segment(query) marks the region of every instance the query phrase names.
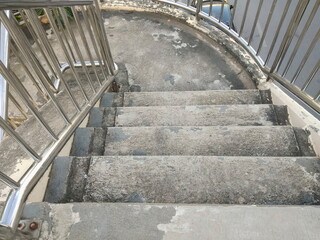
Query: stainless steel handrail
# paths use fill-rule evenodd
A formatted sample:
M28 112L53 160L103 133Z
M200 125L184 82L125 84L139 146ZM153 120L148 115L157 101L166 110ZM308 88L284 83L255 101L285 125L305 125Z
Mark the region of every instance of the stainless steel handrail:
M8 62L9 40L9 36L7 31L3 24L1 22L0 29L0 59L7 67ZM5 119L7 118L7 113L8 93L7 95L8 89L8 85L5 79L0 74L0 116ZM2 129L0 129L0 143L2 139L4 134L4 133ZM7 9L6 13L9 17L10 12Z
M44 129L49 143L45 150L36 150L32 144L21 136L19 131L15 131L5 117L0 116L0 128L26 152L34 162L32 166L25 172L20 180L16 180L0 170L0 180L11 189L0 220L0 239L8 237L8 234L13 234L17 228L26 198L62 148L101 96L111 84L117 71L117 67L113 61L103 23L98 0L90 1L62 1L58 0L44 1L0 1L0 20L13 42L12 53L19 58L23 69L39 91L48 101L45 106L63 121L62 128L57 131L54 126L50 125L48 118L44 117L39 107L14 71L5 64L5 59L0 59L0 73L14 91L20 102L9 92L10 98L13 103L22 113L25 118L29 117L21 105L20 101L29 109L38 125ZM33 8L43 8L58 41L59 46L65 57L58 56L52 44L48 39ZM9 18L4 10L8 8L19 9L36 44L38 51L32 48L27 38L14 18ZM65 12L66 5L72 10L76 26L72 26ZM69 68L76 83L76 86L67 79L64 74ZM52 79L60 83L60 92ZM79 35L75 35L73 27L78 29ZM69 104L63 103L61 99L68 100ZM79 69L85 72L84 76L79 73ZM89 66L93 70L94 76L89 70ZM84 47L85 51L80 50L80 45ZM67 109L66 105L74 110ZM45 60L41 62L40 57Z
M265 4L266 0L252 1L249 0L243 1L234 0L233 13L231 13L231 22L229 26L221 22L222 12L222 8L219 16L215 17L210 14L215 1L204 1L210 4L210 9L209 14L203 11L203 0L194 1L178 0L156 0L156 1L167 4L171 6L183 9L196 15L196 19L202 19L213 25L221 30L231 37L244 48L246 49L269 79L276 81L303 101L319 114L320 112L320 82L317 76L319 69L319 57L313 62L317 63L305 74L305 80L301 83L296 82L309 59L310 55L316 50L319 43L319 28L304 56L300 60L296 54L302 42L306 37L306 32L313 21L315 21L315 17L320 15L319 7L320 1L300 0L295 1L291 0L286 0L283 12L279 18L280 20L277 24L271 27L276 30L271 40L267 55L266 57L261 54L263 44L266 42L266 38L271 28L270 24L274 15L278 0L274 0L269 4ZM265 5L272 5L269 9L262 33L259 36L259 44L253 45L252 40L257 26L257 22ZM246 25L250 7L253 3L257 5L255 12L250 11L250 15L254 16L252 25L249 30L249 38L243 32ZM244 8L243 13L240 19L240 28L236 32L231 26L236 14L238 14L240 7ZM292 41L299 28L303 29L297 42ZM295 73L292 77L287 74L290 67ZM312 85L315 93L311 94L307 90ZM299 62L296 68L292 67L292 63L294 60ZM285 22L289 22L287 29L282 34ZM293 13L289 17L289 8L292 12L294 2L296 2ZM306 17L307 9L311 9L310 15ZM280 39L280 33L283 40L279 43ZM305 24L301 19L306 18ZM284 72L280 69L283 64ZM226 7L225 3L221 3L223 7Z

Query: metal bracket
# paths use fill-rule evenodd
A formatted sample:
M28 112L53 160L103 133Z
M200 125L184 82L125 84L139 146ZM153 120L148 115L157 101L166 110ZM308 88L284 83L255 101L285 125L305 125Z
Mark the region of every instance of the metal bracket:
M20 220L16 233L17 240L18 239L31 239L29 240L39 239L42 222L38 219L22 219L24 220Z

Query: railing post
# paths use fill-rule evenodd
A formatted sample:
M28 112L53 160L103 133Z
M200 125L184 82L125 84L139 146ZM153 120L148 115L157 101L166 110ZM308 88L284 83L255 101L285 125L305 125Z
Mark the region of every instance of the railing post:
M308 5L310 0L300 0L291 19L290 23L284 36L274 61L272 65L268 74L268 80L270 80L271 76L277 69L280 62L286 53L289 47L293 37L297 29L305 11Z
M195 2L197 3L196 6L196 20L199 21L200 19L199 13L201 12L202 8L202 4L203 0L199 0Z
M0 31L0 35L1 33L0 40L0 62L1 60L6 67L7 67L8 63L8 58L9 40L9 36L8 32L3 24L1 22ZM8 90L8 86L7 82L1 74L0 75L0 116L4 119L8 118L7 117L8 99L8 94L7 96ZM4 133L3 129L0 128L0 141L2 140ZM11 11L7 10L5 12L9 18L10 12Z

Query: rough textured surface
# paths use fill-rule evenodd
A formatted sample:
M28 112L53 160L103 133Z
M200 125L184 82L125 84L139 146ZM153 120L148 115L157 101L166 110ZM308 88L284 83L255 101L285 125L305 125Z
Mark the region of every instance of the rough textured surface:
M72 156L82 156L84 157L90 154L91 149L90 149L92 141L94 134L94 128L88 128L78 128L75 132L73 144L71 149L70 154Z
M121 127L109 128L106 141L105 155L216 155L220 156L224 155L231 156L300 156L301 154L292 127L262 126L239 126L217 127L201 127L197 126L193 127L175 127Z
M129 11L109 11L104 13L105 21L105 25L113 55L116 62L123 62L128 70L129 84L130 91L140 92L141 91L151 91L204 90L212 89L219 90L257 88L242 66L222 47L204 34L180 22L173 18L168 18L167 16Z
M58 157L54 160L49 181L44 200L45 202L58 203L63 203L72 201L79 202L83 201L82 196L83 198L86 182L87 176L90 160L90 158L86 157Z
M173 106L141 107L117 108L116 115L115 126L119 127L120 126L213 126L240 125L244 126L249 125L279 125L279 121L272 105L219 105L215 106L205 105L200 105L196 106Z
M138 106L169 106L192 105L220 105L243 104L256 104L267 103L262 100L260 93L262 91L254 90L235 90L231 91L225 90L227 91L187 91L165 92L141 92L137 93L133 92L124 93L124 100L123 107Z
M320 234L319 223L320 207L311 206L284 207L276 206L271 207L245 206L225 206L189 205L115 204L95 203L65 204L61 205L40 203L27 205L24 212L24 217L39 218L44 220L42 229L41 240L48 240L52 239L59 240L122 240L126 239L135 240L179 240L210 239L214 236L214 240L281 240L285 239L296 240L318 240Z
M85 201L110 202L144 202L167 203L205 203L228 204L320 204L320 185L319 181L320 161L316 158L285 158L251 157L224 157L194 156L121 156L116 157L105 156L103 157L93 157L88 175L88 183L86 187Z

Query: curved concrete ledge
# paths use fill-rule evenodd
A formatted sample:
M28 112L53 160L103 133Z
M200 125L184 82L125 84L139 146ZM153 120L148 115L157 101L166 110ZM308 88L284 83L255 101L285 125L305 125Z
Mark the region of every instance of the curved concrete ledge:
M248 52L239 44L225 33L215 27L210 25L207 23L202 21L198 22L195 17L195 16L183 10L179 9L175 7L173 8L165 4L155 2L148 0L104 0L102 5L102 9L107 10L133 11L142 12L147 12L161 14L170 16L175 18L181 21L203 33L216 42L221 45L238 60L238 61L246 70L259 89L264 90L269 89L269 86L266 82L266 77L258 65Z

